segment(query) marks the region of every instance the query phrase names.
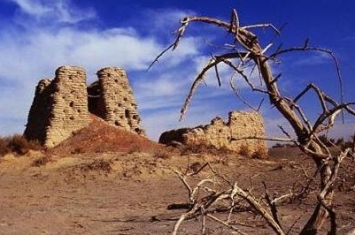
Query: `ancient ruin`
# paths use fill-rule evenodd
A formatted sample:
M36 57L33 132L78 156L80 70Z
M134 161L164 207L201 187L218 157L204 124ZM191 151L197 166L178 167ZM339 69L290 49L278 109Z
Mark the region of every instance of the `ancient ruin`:
M225 149L249 155L251 156L256 153L259 154L267 154L267 146L266 141L258 139L248 138L251 137L265 137L265 130L262 116L256 112L246 112L234 111L229 113L229 117L227 123L219 117L214 118L209 125L204 125L191 128L185 128L164 132L160 137L159 142L165 144L179 143L191 146L213 146L219 149Z
M88 89L89 95L89 111L94 114L100 117L112 125L122 127L133 132L140 134L144 134L144 132L140 126L140 117L137 111L137 105L134 99L133 93L124 70L116 68L105 68L98 71L97 74L99 78L98 82L93 83Z
M30 110L24 136L30 140L36 140L43 145L50 147L55 146L72 135L76 131L86 127L91 121L90 115L93 114L105 120L108 124L125 129L143 136L145 131L140 127L140 119L133 93L124 70L117 68L107 68L101 69L98 73L99 80L88 87L86 84L86 74L83 68L72 66L62 66L56 70L55 76L54 80L44 79L39 82L36 88L35 96Z

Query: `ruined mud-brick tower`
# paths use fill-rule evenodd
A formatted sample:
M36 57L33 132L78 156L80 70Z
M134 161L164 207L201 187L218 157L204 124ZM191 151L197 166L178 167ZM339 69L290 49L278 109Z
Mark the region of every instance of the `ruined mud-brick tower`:
M88 109L88 101L86 87L86 72L80 67L62 66L57 69L55 73L55 77L53 81L46 79L40 81L36 89L35 97L29 113L28 122L24 135L28 139L33 140L37 140L42 144L48 147L52 147L58 144L62 141L71 136L73 132L87 126L90 121Z
M29 113L28 120L24 134L27 139L39 141L43 145L49 147L55 146L72 135L72 134L88 125L92 120L90 114L96 115L111 125L141 135L146 135L140 125L140 117L137 110L137 106L128 79L124 70L117 68L104 68L97 72L99 79L87 88L86 81L86 74L84 69L74 66L62 66L55 71L55 80L45 79L41 80L36 88L35 96Z
M49 118L51 113L50 108L52 101L50 95L52 92L51 79L41 79L38 84L35 91L35 95L28 117L28 123L25 130L24 134L27 139L32 140L36 140L40 142L40 144L44 145L46 140L47 134L47 128L49 125Z
M97 74L99 79L100 95L100 100L98 101L100 108L98 115L110 124L118 127L122 127L135 133L144 135L144 131L140 128L140 117L137 110L137 105L135 100L133 94L132 90L128 81L127 75L123 69L108 67L110 68L104 68L98 71Z

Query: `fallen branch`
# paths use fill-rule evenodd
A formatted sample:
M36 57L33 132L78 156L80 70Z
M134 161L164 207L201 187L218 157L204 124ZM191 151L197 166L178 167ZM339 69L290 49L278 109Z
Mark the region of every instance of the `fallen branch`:
M188 183L185 176L177 170L173 170L178 176L188 190L189 198L190 202L184 205L190 205L189 210L181 215L179 219L175 224L173 234L177 234L179 228L184 220L188 220L199 216L211 218L216 221L232 229L232 230L240 232L237 228L229 224L230 219L230 215L235 207L243 201L249 204L258 214L262 216L269 225L276 233L281 235L285 234L280 225L277 219L274 218L257 200L251 193L240 188L237 183L233 184L217 173L209 163L205 163L201 168L209 167L214 175L214 178L223 178L223 180L228 182L228 185L232 185L232 187L225 190L220 191L203 186L207 183L219 184L218 181L210 179L203 179L198 182L195 187L191 187ZM217 203L223 200L229 200L229 207L225 209L230 213L227 221L223 221L211 215L212 212L217 212L211 207L216 207ZM202 189L208 194L203 197L198 197L198 192ZM205 225L201 225L204 231ZM201 170L196 171L201 173ZM192 176L197 174L193 174Z

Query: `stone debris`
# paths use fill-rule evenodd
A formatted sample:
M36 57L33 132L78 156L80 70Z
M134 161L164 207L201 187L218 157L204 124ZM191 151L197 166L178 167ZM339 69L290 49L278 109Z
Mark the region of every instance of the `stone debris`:
M265 140L255 139L242 139L246 137L265 137L265 131L263 119L259 112L248 112L234 111L229 113L228 121L226 123L220 116L213 119L209 125L204 125L191 128L185 128L164 132L160 137L159 142L163 144L167 144L179 142L185 145L192 146L213 146L219 149L223 149L246 154L251 156L256 153L261 154L267 154L267 145Z
M140 118L137 109L132 90L129 84L128 79L124 70L117 68L107 68L101 69L98 73L99 80L87 88L86 81L86 74L84 69L74 66L62 66L57 69L53 80L48 79L44 79L39 82L36 88L35 95L29 114L24 136L30 140L36 140L41 144L48 147L53 147L70 137L77 131L89 125L92 120L90 116L92 114L102 118L109 124L136 133L140 135L144 135L144 131L140 126Z

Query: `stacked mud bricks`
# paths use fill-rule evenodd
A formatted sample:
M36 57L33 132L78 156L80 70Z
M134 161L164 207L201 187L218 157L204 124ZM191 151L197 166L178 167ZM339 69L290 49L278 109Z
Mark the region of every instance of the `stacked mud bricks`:
M48 147L52 147L57 145L77 131L87 126L91 121L91 113L103 119L110 124L144 136L144 132L140 126L140 118L137 111L137 106L134 99L133 93L124 70L116 68L107 68L101 69L98 73L99 81L87 87L85 70L79 67L71 66L62 66L56 70L54 80L44 79L39 82L36 88L35 95L28 117L28 122L24 134L27 139L32 140L36 140L41 144Z
M186 128L168 131L161 134L159 142L165 144L169 144L175 142L179 142L182 144L190 146L212 146L221 149L226 149L235 152L243 152L248 155L251 156L256 153L265 155L268 151L266 141L259 137L265 137L265 131L263 119L260 113L256 112L248 112L234 111L229 113L228 121L225 122L222 118L218 117L212 120L210 124L198 126L193 128Z
M137 111L137 105L134 99L133 93L124 70L116 68L104 68L97 72L99 79L98 83L92 84L89 89L89 95L94 90L92 95L89 96L90 106L91 112L102 118L110 124L118 127L122 127L133 132L140 134L144 134L144 132L140 126L140 117ZM98 97L96 91L100 91Z

